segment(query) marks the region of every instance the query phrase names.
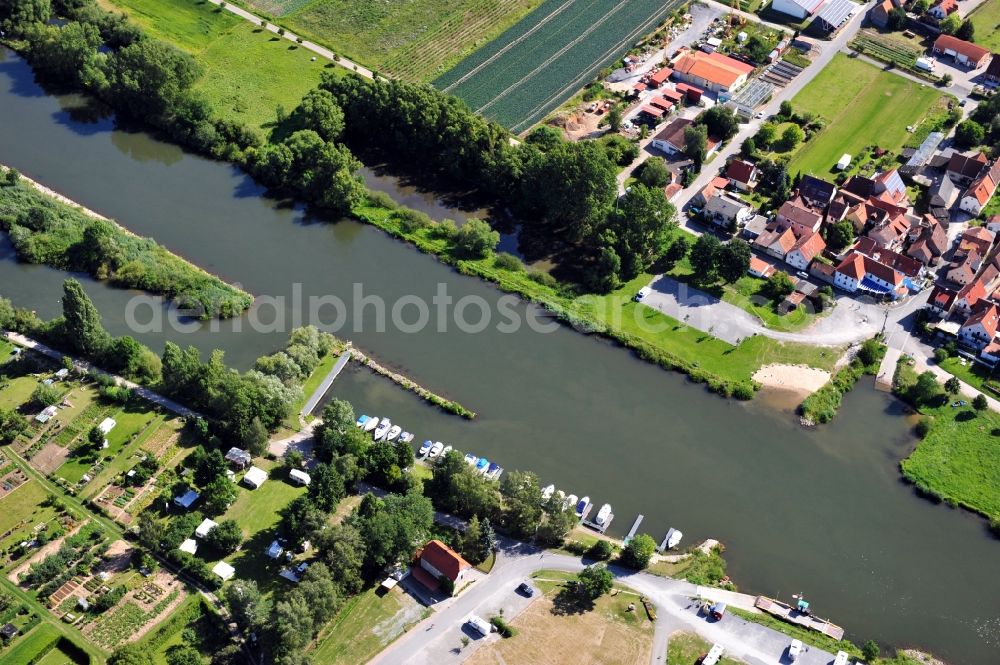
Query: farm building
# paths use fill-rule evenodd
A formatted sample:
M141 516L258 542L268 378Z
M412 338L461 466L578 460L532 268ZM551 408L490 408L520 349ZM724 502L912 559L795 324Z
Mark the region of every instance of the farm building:
M309 474L297 469L293 469L289 471L289 476L292 481L303 486L307 486L311 483L311 478Z
M195 529L195 536L199 538L205 538L217 526L216 522L207 518Z
M223 582L227 581L235 575L235 569L230 565L224 561L219 561L212 569L213 574L217 575Z
M773 0L772 7L773 10L799 19L804 19L817 13L824 4L826 0Z
M268 479L268 474L262 469L253 465L246 473L243 478L244 485L245 484L253 489L257 489Z
M184 494L174 498L174 504L185 509L189 509L199 498L201 494L189 488Z
M745 83L754 69L752 66L719 53L706 53L699 51L686 51L673 63L674 75L678 80L717 92L728 92L736 89Z
M974 69L984 66L991 56L990 50L983 47L947 34L941 34L933 44L933 53L953 57L959 63Z
M852 16L858 5L850 0L830 0L821 9L817 17L822 27L831 32L837 30Z

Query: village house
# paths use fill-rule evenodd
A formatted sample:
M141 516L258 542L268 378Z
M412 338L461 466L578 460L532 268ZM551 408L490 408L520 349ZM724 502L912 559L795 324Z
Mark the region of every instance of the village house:
M805 175L800 180L795 192L797 197L809 207L820 213L825 213L836 195L837 189L834 184L811 175Z
M748 221L753 215L753 209L745 203L722 193L718 193L708 201L703 210L706 221L725 228L732 228Z
M920 225L914 239L907 250L906 255L922 263L926 266L936 262L947 251L949 244L947 234L942 225L932 218L925 217L925 223Z
M746 192L751 191L756 187L758 172L756 166L752 163L738 159L734 159L728 166L726 172L726 177L731 185L737 189Z
M996 236L994 232L984 227L971 227L964 230L959 239L957 251L964 252L975 250L982 256L989 254L994 242Z
M815 232L811 232L802 234L785 257L787 263L800 270L805 270L813 260L816 257L822 254L826 247L826 244L821 235Z
M964 153L952 152L945 170L946 175L958 186L968 186L982 171L989 164L986 155L981 152Z
M988 203L994 194L1000 181L1000 160L997 160L977 178L971 183L965 195L960 202L960 208L973 215L979 215Z
M783 203L776 214L776 221L783 223L794 223L810 229L815 232L819 230L823 219L822 214L816 212L807 205L799 198L794 198Z
M744 225L741 231L742 236L749 241L752 241L758 237L765 231L769 220L764 215L758 214L754 214Z
M897 170L892 168L891 170L880 173L874 178L873 195L880 201L896 206L908 207L906 188Z
M748 273L752 276L764 279L768 278L775 272L775 268L771 264L755 256L751 256Z
M885 29L888 25L890 14L894 6L892 0L882 0L871 9L869 13L869 19L872 24L878 28Z
M834 282L835 286L849 293L862 292L877 296L886 296L892 299L897 299L905 295L907 291L903 275L899 272L875 260L852 249L835 269Z
M926 308L934 315L941 318L947 318L951 313L957 297L957 292L942 285L935 285L928 298Z
M717 52L709 53L693 50L683 50L679 56L672 64L675 79L713 92L730 92L743 85L754 70L752 66Z
M718 175L710 181L703 189L695 194L691 200L692 205L703 208L716 194L723 192L729 183L727 179Z
M1000 319L1000 311L995 304L985 300L965 322L960 328L957 336L960 343L978 351L983 349L995 339Z
M988 294L983 283L978 280L974 280L959 290L956 295L953 305L953 311L961 315L966 317L970 316L979 304L987 299Z
M1000 56L993 54L991 60L983 76L989 83L1000 83Z
M878 246L888 250L897 251L901 249L910 232L911 226L910 221L903 215L896 215L871 228L866 235Z
M809 275L825 283L833 285L835 278L835 271L836 267L832 264L816 260L818 261L813 261L808 270Z
M864 237L858 239L852 249L865 255L882 264L899 272L906 278L916 281L923 279L925 268L919 261L900 253L878 246L872 239Z
M937 0L939 1L928 10L927 14L939 20L946 18L949 15L959 10L957 0Z
M782 222L777 220L768 224L762 233L752 241L752 245L761 251L769 255L783 260L788 252L792 249L799 237L809 230L808 227L792 228L796 225L792 222Z
M675 118L656 134L651 142L651 146L662 151L671 156L684 153L686 146L684 133L686 129L694 124L694 120L683 118ZM707 154L713 154L718 145L718 140L708 139L706 149Z
M959 190L955 185L951 178L946 175L938 175L934 180L928 191L930 197L929 202L930 208L943 208L948 209L955 203L959 195Z
M977 69L985 65L991 55L990 50L983 47L947 34L941 34L935 41L932 48L934 54L953 57L957 63L964 65L972 69Z
M982 264L982 258L978 251L973 249L969 251L956 256L946 272L945 277L948 281L956 285L963 286L972 283Z
M427 588L433 591L439 589L442 577L448 579L453 587L457 589L465 578L472 567L463 557L439 540L430 540L416 555L416 563L412 569L413 577Z
M991 215L984 227L995 234L1000 233L1000 214L995 215Z

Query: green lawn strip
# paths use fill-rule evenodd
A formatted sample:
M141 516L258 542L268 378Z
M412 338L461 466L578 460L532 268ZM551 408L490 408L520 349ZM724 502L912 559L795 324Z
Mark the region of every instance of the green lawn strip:
M691 665L696 662L711 649L711 644L694 633L683 631L679 631L669 636L666 658L666 665ZM719 662L722 665L737 665L741 662L724 656Z
M901 464L903 474L923 492L938 497L950 504L961 506L982 514L993 520L1000 520L1000 414L991 411L977 412L970 407L951 408L952 398L945 405L937 408L922 408L921 412L930 420L930 429L927 435Z
M99 474L89 483L81 494L85 498L90 498L100 490L115 477L133 467L139 461L134 457L140 453L140 448L168 421L165 415L152 412L153 416L142 429L128 440L120 451L112 455L112 460L106 464ZM111 434L115 434L114 429Z
M831 653L835 654L839 651L845 651L851 656L853 660L862 658L861 650L848 640L837 640L813 630L783 621L766 613L754 613L730 606L727 611L748 621L765 626L799 640L804 643Z
M30 398L33 391L40 384L40 380L31 376L22 376L9 379L0 376L0 408L5 409L15 409L26 403Z
M962 381L981 391L988 396L997 397L998 395L985 385L992 378L996 383L996 371L991 372L990 369L966 359L964 364L956 357L950 357L939 363L941 368L957 377Z
M976 43L995 52L1000 50L1000 0L989 0L978 7L967 17L972 21L975 31L975 39Z
M312 53L209 3L190 0L99 0L104 7L128 12L130 18L152 37L161 39L195 55L206 71L195 86L221 117L260 129L275 119L275 110L279 105L290 111L306 92L317 86L323 68L341 72L345 70L323 59L312 60Z
M117 411L110 416L118 423L107 436L108 448L96 451L91 454L73 454L53 473L57 477L61 477L71 484L77 483L93 466L96 458L111 458L113 465L107 465L101 470L102 476L107 477L104 472L111 466L120 468L128 464L130 455L126 455L124 451L126 446L155 420L163 418L152 411L141 410L147 405L143 402L134 401L123 410ZM99 489L93 479L88 485L88 489ZM89 426L81 433L84 438L88 435ZM89 444L84 444L89 449Z
M910 138L905 127L919 124L943 94L931 87L919 84L843 54L839 54L791 101L797 111L814 113L827 120L827 126L797 151L789 164L789 172L827 175L842 154L858 154L865 145L875 144L896 153Z
M48 623L41 623L26 635L18 637L14 645L4 653L0 652L0 658L5 665L30 665L38 660L41 655L54 647L61 634L54 626Z
M14 349L14 345L1 336L0 339L0 365L11 359L11 355Z
M302 393L302 398L294 404L284 422L284 426L293 431L300 431L299 415L306 403L332 369L339 357L340 351L331 350L320 362L303 384Z
M49 505L44 505L51 496L42 485L31 479L0 499L0 534L13 530L11 534L5 538L0 539L0 550L4 550L24 540L30 540L37 525L49 522L56 517L57 511ZM4 455L9 458L9 453Z
M407 598L398 587L383 595L378 595L375 589L366 590L348 599L336 615L321 633L311 654L310 661L327 665L351 665L368 661L426 615L427 610L414 611L413 618L394 625L395 631L383 632L389 622L406 608ZM376 628L382 629L377 634Z

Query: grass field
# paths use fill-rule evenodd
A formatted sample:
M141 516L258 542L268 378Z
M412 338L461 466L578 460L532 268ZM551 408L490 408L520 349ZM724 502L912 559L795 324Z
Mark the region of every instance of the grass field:
M910 138L905 127L917 124L933 110L943 95L932 87L922 85L839 53L792 101L796 110L816 113L827 121L827 126L794 154L789 166L790 173L811 173L822 176L829 173L843 153L856 154L866 145L876 144L887 150L897 152Z
M124 409L114 412L109 416L117 422L116 427L107 435L108 447L97 454L102 457L111 457L114 462L103 469L100 476L106 477L110 474L106 473L113 465L117 472L128 462L129 454L125 454L125 448L156 419L163 419L148 409L150 404L137 400ZM86 455L81 456L71 455L64 464L54 473L71 483L77 483L93 465L93 459ZM98 489L98 483L91 482L92 491ZM89 423L82 432L85 436L90 427Z
M0 392L0 408L5 409L15 409L27 402L30 398L32 393L39 383L39 380L29 376L20 376L9 380ZM0 375L0 385L3 385L5 379Z
M901 462L903 474L921 489L954 504L963 506L983 514L992 519L1000 519L1000 415L990 411L976 412L970 407L954 409L946 405L936 409L922 409L922 413L933 419L931 430L910 456Z
M434 82L435 86L463 98L474 110L503 124L518 132L527 129L589 82L601 68L615 60L667 15L682 4L679 0L638 0L610 4L601 0L547 0L541 6L489 44L464 60Z
M53 507L42 504L51 496L37 481L30 479L28 481L9 494L0 499L0 535L12 531L6 538L0 538L0 550L4 550L24 540L28 539L38 524L50 522L56 515L56 511Z
M53 626L47 623L42 623L26 635L18 638L12 647L3 654L2 661L4 665L28 665L36 662L36 658L50 648L60 638L60 632Z
M127 11L129 17L152 36L166 41L196 56L205 68L205 73L195 86L218 113L228 118L258 128L275 120L275 110L280 104L288 111L295 107L306 92L316 86L324 67L330 67L332 71L343 72L343 68L321 61L311 62L312 54L223 10L217 10L213 5L195 0L99 0L107 8Z
M315 649L310 655L310 661L327 665L350 665L367 662L424 616L424 609L398 587L380 597L373 589L367 590L349 599L319 637Z
M297 33L305 35L352 59L407 80L416 81L428 80L443 72L515 23L538 4L538 0L392 0L376 3L353 0L323 0L280 2L273 0L248 0L250 5L266 11L268 6L282 4L281 22Z
M484 665L496 663L546 663L552 665L568 665L582 662L601 663L605 665L642 663L648 662L652 647L653 622L648 619L637 594L622 588L616 595L604 595L590 608L581 606L576 595L564 588L564 581L574 576L555 571L540 571L532 576L542 595L535 600L511 623L519 632L514 638L492 641L478 648L467 662L471 665ZM635 604L636 610L628 611L628 604Z
M299 495L305 491L302 487L293 485L287 481L287 472L284 468L275 466L269 468L267 464L258 461L254 463L271 475L259 489L251 490L241 483L238 498L218 521L225 519L235 519L248 537L264 530L273 528L281 520L278 512Z
M974 10L970 16L975 29L975 39L976 43L995 52L1000 51L1000 0L988 0Z
M989 389L985 387L985 383L991 379L991 374L990 370L983 366L978 364L969 362L963 365L957 357L949 357L939 364L942 369L956 376L961 380L990 396L995 396ZM998 373L995 369L992 373L993 380L996 381Z

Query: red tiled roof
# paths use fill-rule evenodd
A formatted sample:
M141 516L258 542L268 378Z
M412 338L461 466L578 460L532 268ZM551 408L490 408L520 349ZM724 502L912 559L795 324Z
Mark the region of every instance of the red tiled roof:
M1000 321L1000 312L994 304L991 303L986 306L980 308L968 318L962 328L967 328L979 324L981 324L990 338L995 337Z
M653 106L647 105L643 105L640 110L643 112L655 117L659 117L664 114L664 110Z
M991 53L989 50L980 46L947 34L941 34L934 43L933 47L935 51L941 51L950 50L962 55L974 62L979 62Z
M667 88L665 88L661 90L660 89L659 94L665 98L675 103L680 102L684 95L677 91Z
M747 184L751 182L756 168L754 164L742 160L736 159L731 162L728 167L726 173L726 177L741 183Z
M767 262L753 255L750 260L749 271L759 275L766 276L774 270L773 266Z
M956 292L940 285L936 285L929 296L929 302L940 309L949 310L954 302L957 296Z
M798 251L806 261L810 261L824 250L827 245L819 233L811 232L802 235L796 243L791 251Z
M986 155L980 152L967 155L957 152L953 152L945 169L949 172L956 173L965 178L971 179L977 177L983 168L988 162Z
M953 12L958 10L958 5L956 0L941 0L934 4L932 8L937 8L941 11L947 14L953 13Z
M672 75L673 71L670 67L664 67L650 76L650 81L657 86L662 85Z
M752 72L754 67L719 53L705 53L701 51L688 51L680 56L673 64L676 71L682 74L699 78L723 87L728 88L735 84L740 78L744 78Z
M431 540L423 549L420 555L420 559L426 562L453 581L457 580L462 570L472 566L460 556L460 555L439 540Z
M664 111L669 111L674 107L674 103L668 100L661 96L657 96L649 100L649 104L653 106L661 109Z
M974 280L969 283L959 290L956 297L959 300L965 300L966 304L970 307L974 306L979 300L985 299L987 295L984 284L979 280Z
M985 206L993 195L1000 179L1000 159L990 167L990 168L971 183L966 195L970 195L974 196L981 206Z

